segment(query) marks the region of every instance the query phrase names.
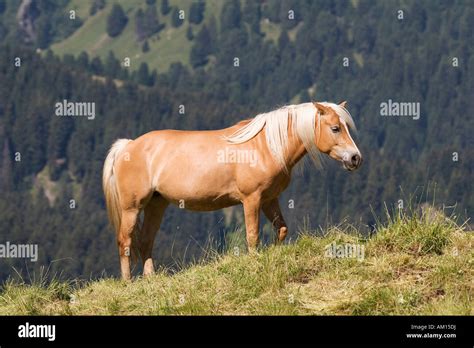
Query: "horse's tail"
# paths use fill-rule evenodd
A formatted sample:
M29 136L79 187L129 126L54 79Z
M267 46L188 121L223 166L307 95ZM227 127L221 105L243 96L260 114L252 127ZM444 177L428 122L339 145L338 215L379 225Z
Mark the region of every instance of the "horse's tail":
M114 171L114 165L118 156L128 143L133 140L127 139L118 139L111 147L104 163L103 172L103 188L105 196L105 200L109 219L117 234L119 232L121 217L120 198L116 182L116 179Z

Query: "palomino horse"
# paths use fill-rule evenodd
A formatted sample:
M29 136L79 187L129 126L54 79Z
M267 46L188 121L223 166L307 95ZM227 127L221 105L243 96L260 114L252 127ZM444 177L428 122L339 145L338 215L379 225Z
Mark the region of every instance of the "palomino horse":
M123 279L130 279L130 256L134 248L138 249L143 265L144 276L154 273L152 254L154 240L166 208L171 203L196 211L211 211L243 203L248 249L253 250L257 247L259 239L259 214L261 208L276 230L278 242L284 241L288 231L277 198L290 182L292 168L307 152L317 164L321 152L343 163L344 168L350 171L357 169L361 163L361 154L349 133L349 128L355 129L354 122L345 107L346 103L337 104L322 102L286 106L268 113L264 113L225 129L208 131L186 131L170 130L152 131L133 140L119 139L112 146L105 161L103 172L103 185L109 218L115 228L120 257L121 271ZM140 211L145 211L143 224L140 228L137 222Z

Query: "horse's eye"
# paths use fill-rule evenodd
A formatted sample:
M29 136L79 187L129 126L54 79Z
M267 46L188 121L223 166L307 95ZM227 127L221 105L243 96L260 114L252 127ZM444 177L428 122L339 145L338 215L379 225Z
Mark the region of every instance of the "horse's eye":
M335 126L331 127L331 129L333 133L337 133L340 132L340 127L338 126Z

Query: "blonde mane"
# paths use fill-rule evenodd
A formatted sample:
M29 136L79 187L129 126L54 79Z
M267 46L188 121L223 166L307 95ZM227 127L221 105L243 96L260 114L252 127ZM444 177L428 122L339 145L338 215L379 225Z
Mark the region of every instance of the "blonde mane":
M285 106L270 112L260 114L256 116L248 123L229 136L224 138L231 144L238 144L248 142L265 128L266 141L277 162L287 169L284 157L288 146L288 135L289 124L291 123L293 133L301 140L310 157L318 167L321 165L320 153L317 147L316 130L320 131L320 116L318 111L313 103L302 103L304 104L291 105ZM332 108L338 115L343 120L347 123L349 127L355 130L355 125L349 112L343 106L327 102L319 102L324 106Z

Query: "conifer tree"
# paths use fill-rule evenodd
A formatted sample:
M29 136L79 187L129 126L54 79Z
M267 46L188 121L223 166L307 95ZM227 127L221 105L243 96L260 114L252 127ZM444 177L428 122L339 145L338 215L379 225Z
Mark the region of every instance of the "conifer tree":
M121 34L121 33L127 24L128 18L119 3L115 3L112 8L111 12L107 18L107 23L106 30L109 36L113 38Z

